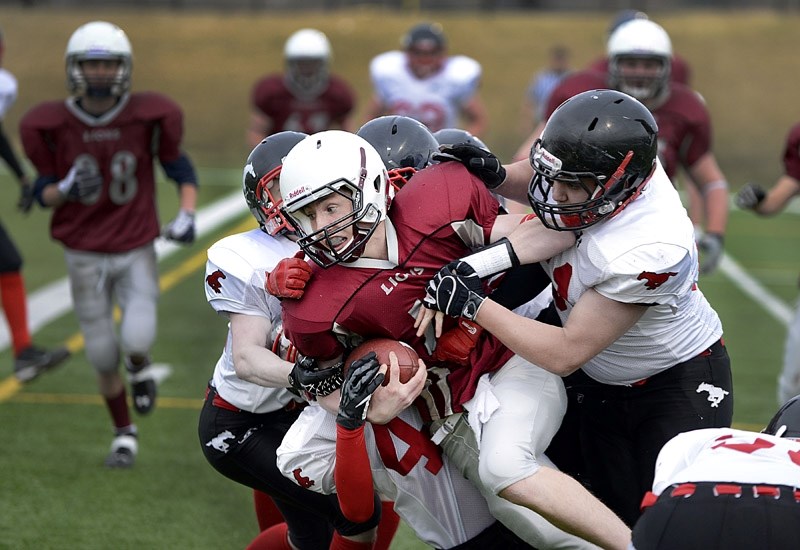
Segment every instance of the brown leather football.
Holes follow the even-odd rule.
[[[419,367],[418,361],[419,357],[415,350],[411,346],[400,341],[387,338],[374,338],[376,339],[367,340],[350,352],[345,362],[344,369],[346,374],[352,362],[366,355],[372,350],[376,353],[378,361],[390,367],[389,354],[393,350],[397,356],[400,369],[399,378],[402,383],[406,383],[417,371]],[[387,385],[389,380],[389,371],[387,371],[383,385]]]

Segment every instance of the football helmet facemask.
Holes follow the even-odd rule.
[[[69,39],[65,53],[67,87],[72,95],[99,97],[121,96],[129,90],[132,70],[132,50],[131,45],[124,31],[114,24],[102,21],[95,21],[83,25],[76,30]],[[118,70],[111,78],[104,80],[93,79],[87,80],[83,70],[82,63],[90,60],[115,60],[119,62]]]
[[[297,97],[304,100],[309,100],[317,97],[327,88],[329,80],[329,66],[332,55],[330,44],[325,34],[315,29],[301,29],[292,34],[286,42],[284,49],[285,73],[285,82],[290,91]]]
[[[385,218],[394,193],[394,187],[389,184],[387,171],[378,152],[362,137],[340,130],[330,130],[310,135],[294,147],[284,159],[280,183],[283,200],[282,212],[294,227],[299,236],[298,245],[322,268],[359,258],[370,236]],[[314,228],[312,221],[304,212],[305,207],[334,193],[344,196],[350,203],[353,209],[337,220],[320,228]],[[345,246],[334,246],[336,233],[352,227],[352,237]]]
[[[389,181],[396,191],[406,184],[416,171],[423,169],[431,163],[431,155],[438,151],[438,143],[427,127],[418,121],[409,117],[389,115],[376,118],[363,125],[356,133],[372,145],[381,157],[388,172]]]
[[[293,147],[308,135],[299,132],[283,131],[269,136],[260,142],[250,153],[243,170],[243,192],[247,205],[263,231],[273,236],[294,231],[292,226],[280,211],[281,202],[280,189],[274,185],[279,181],[283,159]]]
[[[657,149],[657,125],[650,111],[636,99],[616,90],[593,90],[576,95],[559,106],[550,117],[540,138],[531,149],[530,161],[535,173],[529,185],[528,197],[534,211],[545,226],[557,230],[575,230],[584,229],[619,212],[639,194],[655,169]],[[557,203],[553,197],[554,181],[583,187],[587,194],[586,201],[571,204]]]
[[[773,417],[763,432],[780,437],[795,439],[800,439],[800,394],[786,402]]]
[[[661,26],[649,19],[635,19],[621,25],[611,35],[607,44],[607,51],[609,62],[609,85],[642,101],[656,99],[668,92],[671,68],[672,48],[669,36]],[[660,68],[655,74],[628,74],[620,68],[620,62],[625,59],[652,59],[658,61]]]

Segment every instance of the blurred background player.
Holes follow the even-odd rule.
[[[34,193],[43,206],[52,207],[51,237],[63,244],[74,307],[84,339],[87,359],[96,371],[99,390],[109,409],[115,433],[106,463],[110,468],[133,466],[138,450],[137,428],[130,418],[125,385],[119,371],[121,357],[129,376],[134,407],[139,414],[149,414],[155,406],[156,386],[150,355],[156,334],[159,287],[154,241],[159,235],[182,244],[192,244],[195,235],[194,216],[197,192],[197,181],[193,164],[181,148],[184,121],[180,107],[169,98],[154,92],[129,93],[132,67],[132,48],[124,31],[111,23],[96,20],[79,27],[70,38],[65,53],[68,99],[41,103],[27,112],[19,124],[24,150],[38,172]],[[178,185],[180,211],[172,221],[160,230],[156,202],[154,162],[157,158],[167,176]],[[122,311],[118,337],[115,329],[114,302]]]
[[[690,85],[691,69],[688,62],[674,51],[671,58],[670,79],[673,82],[685,85]],[[649,19],[649,16],[644,12],[631,9],[625,9],[619,11],[609,25],[606,35],[606,41],[622,25],[630,21],[638,19]],[[588,70],[603,73],[608,73],[609,60],[607,56],[604,56],[592,62],[587,68]]]
[[[28,324],[26,291],[21,272],[23,261],[19,251],[4,226],[0,223],[0,301],[8,326],[14,353],[14,374],[21,383],[31,381],[45,371],[62,363],[70,354],[66,348],[60,347],[51,351],[33,344]],[[33,189],[3,129],[2,121],[16,100],[18,88],[16,79],[11,72],[2,67],[4,51],[4,43],[2,31],[0,31],[0,155],[18,181],[20,188],[20,198],[17,205],[20,212],[27,213],[33,205]]]
[[[200,416],[198,431],[202,450],[207,461],[220,473],[230,479],[270,496],[286,522],[267,529],[256,538],[249,548],[282,548],[288,539],[295,548],[305,549],[328,548],[334,536],[341,545],[343,536],[355,536],[355,540],[370,540],[380,515],[380,507],[360,524],[347,521],[339,509],[336,495],[324,496],[308,490],[284,477],[276,467],[276,449],[306,403],[287,389],[296,351],[282,335],[281,306],[279,300],[264,291],[264,273],[274,271],[277,262],[298,252],[291,227],[279,212],[281,198],[278,184],[282,159],[306,135],[298,132],[279,132],[263,140],[249,155],[243,171],[243,191],[246,202],[260,228],[226,237],[209,248],[206,269],[205,297],[213,309],[230,321],[226,345],[214,369]]]
[[[727,428],[693,430],[679,434],[665,444],[658,456],[652,490],[642,502],[643,514],[633,529],[633,547],[637,550],[662,550],[682,548],[723,548],[733,550],[746,550],[757,548],[787,550],[796,549],[800,536],[800,405],[800,395],[785,402],[761,433]]]
[[[521,124],[525,137],[529,134],[539,122],[544,119],[545,111],[549,97],[552,91],[572,70],[570,64],[571,51],[563,44],[556,44],[549,49],[547,65],[533,75],[526,90],[523,102]]]
[[[796,123],[790,130],[786,139],[783,156],[784,172],[768,191],[757,184],[748,183],[737,194],[735,201],[739,208],[750,210],[762,216],[771,216],[783,211],[790,201],[800,193],[800,123]],[[800,393],[800,302],[799,302],[786,337],[782,370],[779,376],[777,394],[779,403],[784,403],[791,397]]]
[[[254,148],[266,136],[283,131],[310,133],[331,129],[353,130],[351,116],[356,100],[355,93],[342,78],[330,72],[332,52],[328,38],[319,30],[307,28],[296,31],[286,41],[283,54],[285,67],[283,73],[267,75],[255,83],[252,90],[250,123],[247,134],[249,146]]]
[[[565,100],[579,93],[594,89],[610,88],[626,93],[643,103],[653,114],[659,129],[659,158],[668,176],[674,182],[680,168],[700,193],[695,196],[702,198],[704,217],[702,230],[696,229],[698,246],[701,251],[701,274],[713,273],[722,257],[724,236],[728,217],[728,184],[712,150],[712,128],[710,115],[702,97],[689,87],[670,81],[672,46],[669,36],[661,26],[647,19],[634,19],[619,26],[610,37],[607,46],[610,70],[606,74],[589,71],[582,71],[566,77],[551,94],[546,113],[548,117]],[[535,140],[542,132],[546,121],[540,124],[518,151],[515,158],[526,158]],[[701,220],[694,214],[692,220],[696,227]],[[695,211],[694,205],[689,204],[690,210]]]
[[[488,112],[479,94],[479,88],[482,71],[480,64],[474,59],[461,55],[447,55],[447,41],[440,25],[433,23],[420,23],[409,30],[401,40],[403,51],[395,50],[383,53],[372,59],[369,70],[374,92],[364,112],[368,121],[382,115],[401,115],[413,118],[423,123],[433,132],[449,127],[462,127],[474,135],[480,136],[486,133],[488,126]]]

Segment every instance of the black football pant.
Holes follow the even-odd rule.
[[[5,228],[0,223],[0,273],[11,273],[20,272],[22,265],[22,258],[17,248],[11,239]]]
[[[301,487],[281,474],[276,464],[276,452],[285,434],[299,414],[299,410],[283,410],[262,414],[255,414],[243,411],[235,412],[212,404],[216,391],[210,386],[199,419],[198,433],[202,450],[209,463],[224,476],[243,485],[262,491],[272,497],[287,523],[292,543],[302,550],[319,550],[329,548],[333,528],[342,535],[355,535],[375,527],[380,519],[381,505],[379,497],[375,495],[375,512],[370,520],[362,524],[355,524],[344,517],[338,505],[337,495],[323,495]],[[217,441],[216,447],[224,447],[224,451],[207,444],[213,440]]]
[[[800,547],[800,503],[793,487],[777,486],[779,493],[778,497],[766,494],[755,496],[758,492],[753,485],[741,484],[741,495],[723,494],[714,497],[713,489],[716,483],[697,483],[694,495],[670,497],[672,488],[667,488],[653,505],[645,510],[633,530],[633,544],[636,550],[701,550],[714,549],[737,550],[794,550]]]
[[[733,414],[733,392],[730,362],[725,346],[718,341],[706,352],[649,378],[643,384],[632,386],[615,386],[598,383],[582,373],[571,377],[569,388],[569,405],[577,416],[579,444],[588,485],[595,494],[631,527],[640,516],[640,504],[645,493],[651,489],[657,455],[666,442],[680,433],[701,428],[730,427]],[[729,392],[720,399],[712,399],[712,393]]]

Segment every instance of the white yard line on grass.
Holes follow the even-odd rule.
[[[71,299],[68,281],[65,277],[49,284],[28,295],[28,313],[30,329],[33,334],[46,325],[70,311],[73,305]],[[201,238],[238,216],[247,212],[247,208],[242,198],[241,192],[236,192],[198,210],[196,220],[198,237]],[[181,248],[180,246],[160,238],[156,242],[156,250],[159,260],[169,257]],[[0,351],[7,349],[10,344],[10,336],[6,323],[1,323],[0,328]]]

